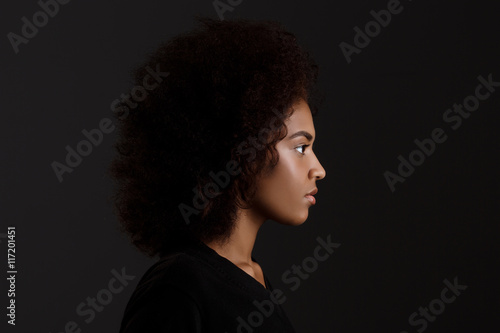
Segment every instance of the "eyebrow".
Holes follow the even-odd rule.
[[[303,136],[310,141],[312,140],[312,136],[309,132],[302,130],[293,134],[289,137],[289,141],[290,140],[296,137]]]

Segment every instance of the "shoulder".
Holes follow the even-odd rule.
[[[148,269],[141,279],[130,299],[125,311],[120,332],[143,332],[148,330],[152,332],[166,328],[175,329],[180,332],[199,332],[202,320],[202,308],[197,296],[199,287],[202,280],[204,270],[200,261],[191,255],[179,252],[160,259]]]
[[[176,252],[160,259],[149,268],[143,276],[136,289],[137,292],[146,292],[153,289],[157,292],[162,289],[167,289],[174,288],[180,291],[185,291],[188,295],[203,280],[203,276],[207,274],[211,270],[204,262],[192,254],[184,252]]]

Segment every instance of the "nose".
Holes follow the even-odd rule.
[[[326,177],[326,172],[325,170],[315,155],[313,166],[312,164],[312,166],[309,172],[310,174],[310,178],[316,178],[316,180],[320,180]]]

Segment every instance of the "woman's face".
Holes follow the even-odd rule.
[[[271,219],[279,223],[289,225],[298,225],[304,223],[308,216],[308,209],[314,204],[305,196],[316,188],[316,181],[324,178],[326,173],[313,151],[313,143],[315,139],[315,130],[310,109],[306,101],[302,100],[294,106],[295,112],[285,122],[288,131],[287,136],[276,144],[276,148],[279,154],[279,161],[270,174],[262,177],[259,181],[253,208],[262,216],[267,219]]]

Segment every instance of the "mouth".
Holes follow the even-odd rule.
[[[316,203],[316,200],[314,196],[318,191],[317,187],[307,194],[306,193],[305,198],[313,205],[317,204]]]

